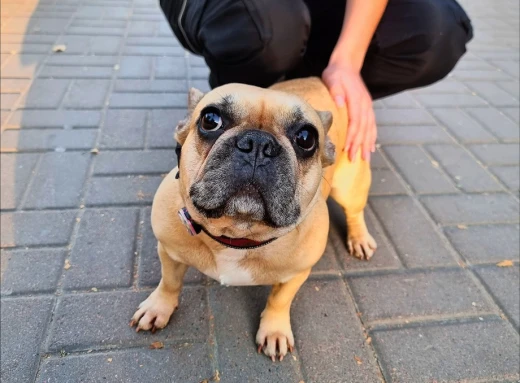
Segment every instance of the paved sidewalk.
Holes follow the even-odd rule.
[[[519,8],[518,0],[467,0],[463,2],[473,20],[477,35],[464,59],[448,79],[427,88],[398,95],[376,103],[380,146],[373,160],[373,184],[366,218],[380,248],[371,262],[361,262],[346,255],[341,214],[331,203],[333,225],[326,253],[298,295],[292,310],[297,352],[279,364],[255,353],[254,337],[268,289],[222,287],[195,272],[189,272],[180,308],[166,329],[153,334],[133,332],[127,324],[136,307],[160,280],[160,270],[149,218],[151,201],[162,176],[174,166],[172,130],[184,113],[188,86],[207,90],[207,70],[202,59],[186,54],[174,39],[154,0],[1,0],[1,366],[2,382],[215,382],[217,370],[222,382],[317,382],[518,382],[519,378]],[[148,348],[155,341],[163,342],[163,349]],[[53,52],[53,46],[64,44],[65,52]],[[513,260],[513,266],[496,266],[503,260]]]

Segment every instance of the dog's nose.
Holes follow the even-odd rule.
[[[236,139],[236,146],[242,153],[250,153],[256,156],[275,157],[279,155],[281,151],[281,145],[277,141],[275,137],[269,133],[257,130],[248,130],[239,134]]]

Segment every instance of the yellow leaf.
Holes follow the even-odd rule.
[[[362,361],[359,357],[355,356],[354,355],[354,359],[355,359],[357,364],[360,365],[362,364]]]
[[[149,347],[151,349],[161,349],[165,346],[164,345],[162,342],[158,341],[152,343],[151,344]]]
[[[502,267],[512,267],[513,265],[513,261],[511,260],[504,260],[496,264],[497,266]]]
[[[65,261],[64,269],[66,270],[70,269],[71,265],[69,260],[65,260]]]
[[[60,45],[54,45],[52,49],[53,51],[53,52],[57,53],[66,51],[66,45],[62,44],[58,44]]]

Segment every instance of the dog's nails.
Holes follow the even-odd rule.
[[[136,328],[136,329],[137,334],[140,330],[140,328],[138,325]]]
[[[261,353],[262,349],[262,345],[260,344],[259,343],[257,350],[258,353]]]
[[[129,323],[129,326],[132,327],[135,325],[133,318]]]
[[[289,352],[293,353],[292,352],[294,351],[294,347],[290,345],[288,347]]]
[[[280,355],[279,359],[280,363],[283,359],[285,357],[282,355]]]
[[[153,325],[151,331],[152,334],[156,334],[155,333],[157,329],[155,325]]]
[[[271,357],[272,362],[275,362],[275,356],[274,355],[272,356]]]

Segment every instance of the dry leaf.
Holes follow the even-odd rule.
[[[315,289],[317,291],[319,291],[320,290],[318,286],[316,286]]]
[[[456,226],[458,227],[456,228],[458,228],[462,230],[466,230],[468,227],[466,225],[460,224]]]
[[[65,261],[64,269],[66,270],[70,269],[71,265],[69,260],[68,259],[66,260]]]
[[[151,343],[149,347],[151,349],[161,349],[165,346],[164,345],[162,342],[158,341]]]
[[[497,266],[502,267],[512,267],[513,265],[513,261],[511,260],[504,260],[496,264]]]
[[[433,167],[435,168],[439,168],[439,163],[437,161],[433,161],[433,159],[431,162]]]
[[[90,289],[92,290],[90,291],[96,292],[99,290],[95,287],[94,287]]]
[[[208,379],[204,379],[199,383],[209,383],[209,380]]]
[[[90,153],[94,154],[98,154],[99,153],[99,149],[95,148],[91,149]]]
[[[362,364],[362,361],[359,357],[355,356],[354,355],[354,359],[355,359],[357,364],[360,365]]]
[[[371,336],[370,338],[369,336],[366,340],[366,344],[368,345],[371,344],[372,340]]]
[[[57,53],[66,51],[66,45],[62,44],[58,44],[60,45],[54,45],[52,49],[53,51],[53,52]]]
[[[112,358],[108,358],[107,360],[110,364],[111,363],[113,359]]]
[[[212,381],[214,381],[219,382],[220,380],[220,375],[218,370],[216,370],[214,376],[212,377]]]

